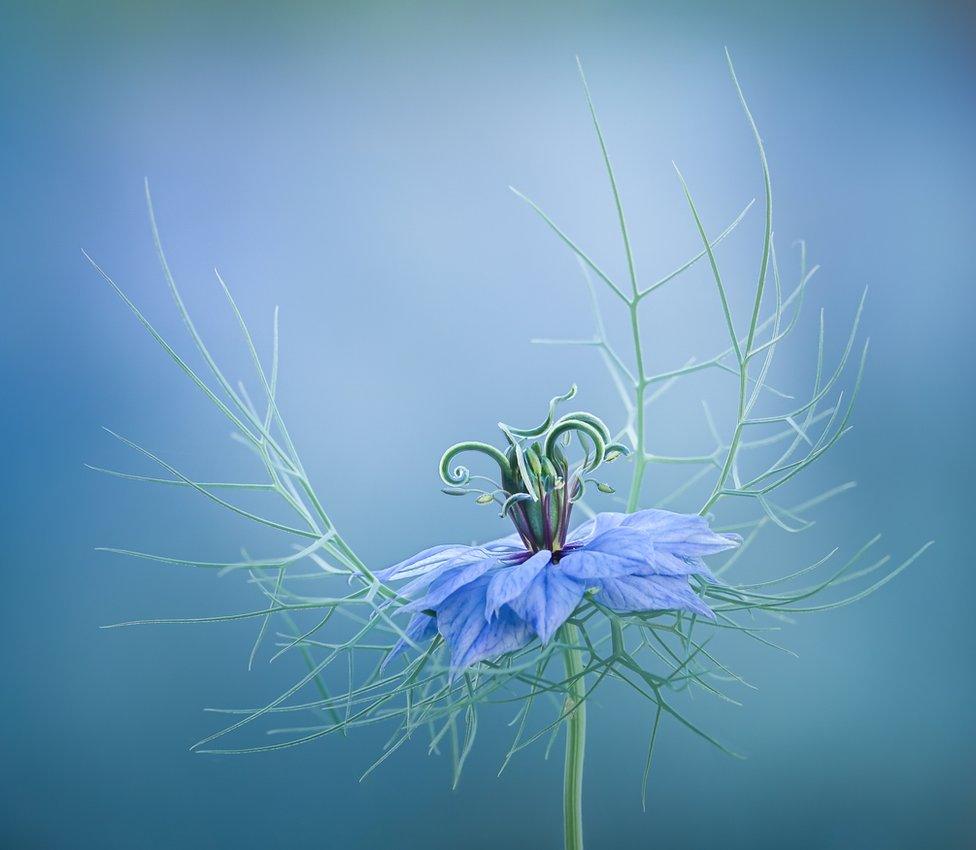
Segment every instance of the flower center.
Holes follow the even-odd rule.
[[[498,423],[509,444],[503,450],[479,441],[455,444],[445,452],[440,463],[440,478],[450,486],[443,491],[451,495],[479,494],[475,500],[481,504],[497,503],[502,507],[501,515],[511,518],[528,552],[551,551],[556,564],[565,547],[573,504],[582,497],[587,483],[593,481],[602,493],[614,492],[610,486],[588,477],[602,464],[628,453],[627,447],[612,441],[609,429],[601,419],[585,411],[572,412],[555,419],[555,409],[558,403],[572,398],[577,391],[574,385],[567,394],[551,399],[546,419],[535,428],[519,429]],[[502,475],[499,483],[486,476],[473,476],[465,466],[451,467],[452,460],[463,452],[476,452],[490,457],[497,465]],[[583,459],[572,463],[567,453],[576,438],[583,453]],[[472,486],[476,480],[488,482],[494,489]]]
[[[574,500],[580,495],[581,485],[579,476],[573,474],[563,451],[558,445],[553,445],[547,454],[539,442],[534,442],[519,456],[515,446],[510,446],[506,453],[510,470],[503,471],[502,484],[504,491],[519,496],[509,504],[507,513],[530,551],[550,550],[556,555],[564,545]]]

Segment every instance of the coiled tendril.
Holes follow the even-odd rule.
[[[540,425],[533,428],[525,429],[511,428],[507,429],[514,435],[518,437],[536,437],[542,435],[549,429],[552,424],[556,408],[560,402],[571,400],[577,394],[577,385],[573,384],[565,394],[553,397],[549,403],[548,413],[546,418]]]
[[[481,504],[495,503],[501,506],[501,516],[510,515],[528,548],[557,551],[565,540],[572,504],[582,497],[587,479],[601,465],[629,452],[627,447],[612,440],[611,432],[602,419],[586,411],[575,411],[556,418],[556,407],[576,396],[577,388],[574,384],[567,392],[550,399],[547,415],[541,424],[531,428],[515,428],[500,422],[498,426],[509,443],[504,450],[482,442],[468,441],[452,445],[442,456],[439,466],[440,477],[447,486],[443,491],[450,495],[479,494],[477,500]],[[498,465],[500,482],[485,476],[473,476],[466,465],[451,466],[454,459],[465,451],[486,455]],[[571,465],[565,450],[571,445],[574,434],[583,448],[584,458],[576,465]],[[492,490],[468,486],[476,478],[489,482]],[[597,483],[601,492],[613,492],[609,485]]]
[[[467,452],[478,452],[486,455],[498,464],[503,476],[510,474],[510,468],[508,460],[504,453],[490,444],[474,441],[468,441],[453,445],[442,456],[439,467],[440,478],[447,484],[453,486],[462,486],[470,482],[471,478],[470,470],[462,465],[458,465],[452,470],[450,466],[452,460],[460,454]]]

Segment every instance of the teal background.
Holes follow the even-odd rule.
[[[196,616],[254,608],[256,593],[241,581],[96,555],[95,545],[117,545],[202,558],[231,558],[243,542],[262,554],[281,544],[183,493],[150,491],[83,470],[83,461],[149,472],[99,430],[104,423],[149,446],[200,478],[247,476],[225,428],[81,258],[88,249],[171,337],[182,331],[154,259],[141,191],[148,175],[171,260],[203,329],[233,376],[246,374],[247,361],[210,274],[219,265],[267,350],[271,309],[282,306],[282,404],[307,466],[345,535],[370,563],[385,564],[441,539],[473,539],[500,531],[490,513],[439,495],[433,462],[457,438],[491,438],[494,421],[531,422],[549,396],[577,380],[587,407],[616,417],[612,390],[589,352],[533,348],[531,336],[588,335],[590,321],[574,261],[506,187],[523,188],[620,277],[624,269],[610,201],[572,57],[582,55],[619,173],[646,282],[698,250],[670,163],[679,162],[714,233],[761,189],[755,153],[726,73],[722,48],[729,45],[770,151],[782,264],[799,236],[823,266],[809,303],[826,305],[834,355],[862,286],[872,286],[864,324],[873,350],[854,430],[804,486],[860,481],[801,542],[777,533],[746,567],[758,576],[785,572],[839,544],[848,551],[879,530],[899,559],[931,537],[938,543],[915,569],[858,607],[802,620],[779,636],[800,659],[730,640],[722,655],[759,686],[740,709],[697,697],[689,711],[750,758],[735,762],[672,724],[662,732],[645,815],[638,789],[649,722],[647,707],[608,687],[591,710],[585,824],[591,847],[962,848],[976,844],[971,532],[973,401],[974,66],[972,13],[961,3],[652,4],[197,4],[4,2],[0,35],[0,172],[3,187],[0,338],[4,458],[0,846],[14,848],[559,847],[560,760],[533,749],[496,779],[509,714],[490,712],[459,790],[451,793],[449,766],[415,743],[362,785],[356,781],[384,740],[373,731],[269,756],[219,759],[186,751],[216,725],[202,706],[255,704],[295,677],[287,660],[246,670],[253,625],[99,630],[100,625],[140,616]],[[704,268],[647,320],[653,363],[665,369],[720,342],[721,326]],[[762,222],[755,210],[723,251],[737,303],[745,305]],[[777,380],[802,386],[809,370],[816,313],[810,308],[793,354],[783,356]],[[677,397],[675,413],[654,423],[661,450],[681,450],[699,434]]]

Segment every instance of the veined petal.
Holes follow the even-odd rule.
[[[651,565],[639,574],[652,574],[676,576],[685,576],[695,574],[704,577],[707,581],[717,584],[719,581],[705,564],[701,558],[689,557],[680,557],[667,551],[656,550]]]
[[[420,645],[425,642],[437,633],[436,618],[422,612],[412,617],[404,630],[404,634],[409,638],[409,643],[403,636],[398,640],[382,663],[381,669],[385,667],[411,643]]]
[[[648,532],[621,525],[593,538],[581,548],[565,553],[557,566],[571,576],[582,581],[628,575],[645,575],[686,576],[698,573],[714,583],[718,581],[701,559],[696,557],[681,557],[666,549],[662,550]]]
[[[632,575],[615,578],[602,579],[594,585],[598,588],[597,601],[617,611],[623,612],[669,610],[681,610],[696,613],[714,619],[714,613],[692,589],[685,578],[674,576],[653,575],[639,576]]]
[[[424,595],[401,609],[407,611],[421,611],[427,609],[435,609],[446,599],[460,589],[478,579],[490,570],[502,568],[502,564],[493,557],[482,557],[473,561],[467,561],[456,567],[445,571],[432,582]]]
[[[466,547],[461,554],[430,567],[427,571],[417,576],[411,581],[398,589],[399,595],[409,598],[413,598],[422,592],[436,580],[448,572],[467,565],[484,560],[490,555],[480,548]]]
[[[390,567],[380,570],[375,573],[378,577],[384,580],[396,580],[410,578],[423,574],[450,560],[466,553],[475,547],[453,544],[432,546]]]
[[[437,613],[437,629],[451,648],[451,674],[452,678],[464,669],[478,661],[520,648],[532,640],[532,632],[528,625],[507,608],[503,608],[490,624],[485,618],[484,613],[487,590],[490,579],[485,575],[458,590],[444,601]]]
[[[706,519],[702,516],[681,514],[655,509],[650,509],[626,516],[622,523],[623,527],[638,529],[647,533],[654,541],[659,550],[666,550],[683,557],[699,557],[717,553],[739,545],[741,537],[735,534],[719,534],[711,530]]]
[[[618,512],[604,512],[581,524],[568,535],[567,542],[574,543],[582,542],[595,537],[612,528],[616,528],[630,515]]]
[[[563,553],[556,569],[576,579],[585,580],[631,574],[647,570],[653,562],[655,547],[649,535],[637,529],[618,527],[613,528],[593,537],[580,548]]]
[[[521,564],[504,568],[494,573],[488,586],[486,599],[485,616],[487,620],[498,614],[500,607],[524,592],[539,572],[549,564],[552,555],[547,549],[538,552]]]
[[[522,594],[511,599],[508,604],[516,614],[530,624],[543,643],[547,643],[552,636],[573,612],[582,598],[585,589],[585,585],[568,575],[557,566],[551,564],[541,569]]]
[[[493,658],[526,646],[535,637],[532,628],[506,605],[491,622],[484,622],[483,627],[464,653],[458,656],[453,651],[451,665],[455,674],[480,661]]]

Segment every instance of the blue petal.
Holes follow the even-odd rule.
[[[652,574],[678,576],[684,576],[695,574],[702,576],[709,582],[717,584],[719,581],[700,558],[680,557],[666,551],[655,551],[654,557],[651,566],[640,574]]]
[[[625,575],[649,570],[656,550],[650,536],[639,530],[620,527],[611,529],[592,538],[580,548],[563,554],[557,568],[571,577],[586,581],[592,579]]]
[[[493,574],[487,592],[485,614],[486,620],[497,614],[501,606],[524,592],[535,577],[551,560],[551,552],[543,549],[521,564],[504,568]]]
[[[698,573],[713,583],[718,581],[700,558],[683,558],[666,551],[661,551],[648,533],[621,525],[594,538],[581,548],[564,554],[558,566],[572,577],[582,581],[631,575],[645,575],[686,576]]]
[[[437,628],[452,650],[452,660],[455,656],[460,658],[468,649],[486,623],[483,612],[484,602],[488,579],[483,577],[460,589],[444,601],[437,613]]]
[[[582,598],[586,586],[568,575],[557,566],[550,564],[540,571],[522,594],[510,600],[508,604],[519,616],[530,624],[543,643],[547,643],[552,636],[573,612]]]
[[[404,611],[421,611],[427,609],[434,609],[455,592],[478,579],[490,570],[502,568],[502,564],[496,559],[492,557],[483,557],[473,561],[467,561],[452,569],[445,571],[432,583],[424,596],[403,607]]]
[[[499,615],[489,623],[485,623],[481,631],[471,643],[466,652],[459,656],[452,652],[452,666],[454,675],[479,661],[495,658],[526,646],[534,637],[531,627],[514,613],[509,607],[505,606],[500,610]]]
[[[438,566],[471,550],[474,547],[454,544],[436,546],[426,549],[390,567],[377,571],[376,576],[384,580],[393,580],[414,577],[422,574]]]
[[[402,637],[398,640],[382,663],[381,670],[411,643],[419,645],[431,638],[437,631],[436,619],[428,614],[421,613],[413,616],[404,630],[404,634],[409,638],[409,642]]]
[[[655,573],[665,575],[700,574],[710,581],[718,581],[700,558],[738,545],[742,541],[738,535],[712,533],[705,519],[697,515],[687,515],[652,509],[633,514],[603,513],[578,528],[569,539],[582,547],[564,556],[568,572],[581,579],[614,575]],[[599,556],[591,558],[582,557],[582,552],[601,552]],[[639,536],[627,536],[636,531]]]
[[[682,557],[699,557],[714,554],[737,546],[741,541],[741,536],[734,534],[719,534],[711,530],[706,519],[697,515],[689,515],[654,509],[649,509],[635,513],[625,518],[622,523],[623,527],[640,529],[648,534],[654,541],[658,549],[665,550]]]
[[[616,578],[603,579],[597,583],[598,593],[596,600],[619,612],[668,610],[682,610],[697,613],[712,619],[715,615],[699,596],[692,590],[685,578],[673,576],[649,575],[651,576],[627,576]]]
[[[451,678],[478,661],[513,651],[526,645],[532,638],[532,632],[528,625],[507,606],[501,609],[498,616],[488,623],[484,614],[489,577],[484,576],[463,587],[444,601],[437,613],[437,629],[451,648]]]
[[[460,568],[494,558],[495,556],[502,557],[504,553],[498,552],[491,552],[481,547],[462,547],[462,554],[444,561],[429,568],[427,572],[418,576],[412,581],[398,589],[398,593],[402,596],[413,598],[447,574]]]
[[[619,526],[629,515],[625,513],[613,512],[604,512],[583,523],[568,535],[567,542],[582,542],[599,535],[608,530]]]

